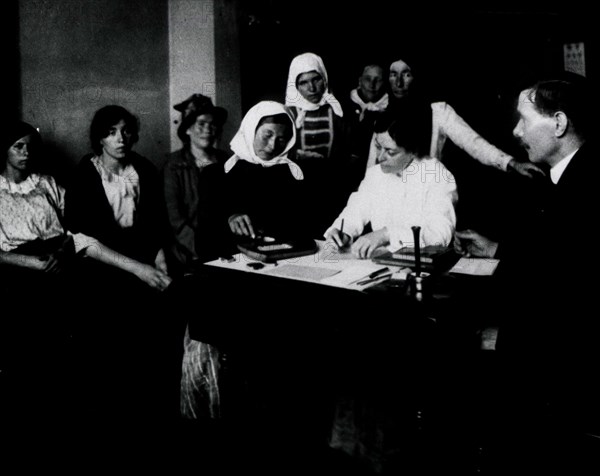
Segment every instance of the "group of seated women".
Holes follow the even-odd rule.
[[[357,173],[351,136],[356,130],[344,123],[344,110],[329,89],[327,72],[320,56],[306,52],[291,61],[285,101],[261,101],[248,110],[230,144],[231,154],[216,147],[228,112],[199,93],[174,106],[182,115],[177,132],[183,147],[171,154],[160,172],[149,160],[132,151],[140,132],[137,118],[122,106],[110,105],[97,110],[90,125],[91,153],[82,158],[65,190],[53,177],[36,172],[38,162],[44,158],[40,133],[30,124],[18,121],[2,130],[2,143],[7,153],[0,176],[0,280],[3,292],[25,304],[22,312],[38,318],[2,320],[3,342],[0,366],[8,369],[35,365],[36,357],[23,360],[20,339],[31,335],[44,344],[54,337],[43,331],[49,323],[41,318],[48,303],[62,295],[63,319],[51,326],[60,339],[73,339],[81,356],[78,407],[88,411],[93,403],[112,401],[111,410],[123,415],[136,407],[143,418],[151,413],[150,407],[177,408],[188,418],[221,415],[218,381],[223,355],[214,345],[190,338],[186,316],[168,311],[181,309],[173,304],[174,285],[195,274],[201,263],[236,252],[236,242],[263,236],[321,238],[366,260],[382,247],[393,249],[413,244],[412,226],[421,226],[421,245],[450,245],[456,224],[457,187],[453,176],[432,151],[440,136],[437,106],[416,101],[409,107],[397,106],[413,80],[411,75],[397,70],[397,61],[390,70],[391,100],[381,87],[383,68],[370,64],[363,73],[379,91],[367,100],[358,87],[351,95],[359,106],[357,120],[387,111],[371,121],[368,130],[360,132],[361,172]],[[511,159],[475,135],[471,142],[480,144],[475,153],[502,155],[504,169]],[[152,391],[164,387],[175,391]],[[463,131],[469,126],[459,121]]]

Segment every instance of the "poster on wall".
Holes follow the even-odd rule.
[[[577,43],[567,43],[563,45],[564,63],[564,69],[567,71],[579,74],[585,77],[585,59],[584,42],[579,42]]]

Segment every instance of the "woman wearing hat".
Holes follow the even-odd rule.
[[[177,133],[183,144],[182,148],[169,156],[163,171],[163,182],[166,205],[173,238],[169,251],[176,272],[181,273],[193,271],[195,263],[206,261],[218,255],[219,239],[217,216],[218,206],[218,184],[222,181],[224,163],[228,154],[214,147],[227,117],[227,110],[214,106],[210,98],[199,94],[195,94],[173,107],[181,113],[181,120]]]
[[[210,98],[200,94],[195,94],[173,107],[182,113],[177,133],[184,146],[170,155],[163,169],[163,187],[172,236],[169,248],[169,268],[179,275],[194,272],[197,264],[217,257],[222,246],[221,232],[226,232],[224,220],[219,220],[221,188],[223,177],[223,164],[228,157],[227,153],[215,147],[227,117],[227,111],[223,108],[214,106]],[[219,381],[222,353],[211,344],[191,339],[186,328],[183,343],[183,357],[180,387],[180,413],[185,419],[216,418],[220,416]],[[188,291],[184,282],[179,289],[181,302],[186,302],[195,291]]]

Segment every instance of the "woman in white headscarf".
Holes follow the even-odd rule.
[[[294,125],[294,119],[288,108],[279,103],[271,101],[262,101],[251,108],[244,117],[239,130],[230,143],[234,155],[225,163],[228,225],[233,235],[255,237],[262,234],[273,236],[296,236],[304,231],[305,218],[308,210],[302,207],[304,192],[304,175],[302,169],[287,156],[297,140]]]
[[[319,212],[314,215],[316,229],[320,235],[343,206],[349,192],[345,173],[349,165],[349,155],[344,147],[346,132],[342,108],[339,102],[329,90],[329,80],[323,61],[318,55],[308,52],[295,56],[290,65],[286,90],[286,104],[294,115],[298,140],[291,156],[302,167],[311,191],[309,207]]]
[[[328,77],[323,61],[319,56],[313,53],[305,53],[295,57],[290,64],[286,93],[286,105],[290,107],[295,117],[295,122],[298,132],[297,157],[324,158],[330,158],[334,152],[333,147],[343,114],[342,108],[338,100],[329,92]]]

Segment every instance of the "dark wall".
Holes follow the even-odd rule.
[[[294,56],[310,50],[322,56],[329,73],[331,90],[338,96],[346,95],[356,84],[361,65],[373,59],[387,66],[397,59],[405,59],[413,68],[419,80],[433,96],[467,107],[504,94],[525,76],[541,75],[562,69],[562,43],[574,41],[586,41],[589,64],[593,58],[592,33],[585,10],[578,9],[573,12],[554,10],[501,9],[489,10],[448,7],[406,7],[406,2],[370,0],[360,8],[346,8],[343,12],[338,2],[307,0],[293,8],[288,3],[265,0],[256,0],[243,3],[245,21],[242,32],[242,84],[245,110],[262,98],[283,100],[289,64]],[[590,65],[588,69],[591,75],[597,75],[597,65]]]
[[[289,65],[294,56],[309,50],[321,55],[328,71],[331,91],[341,100],[356,84],[362,66],[366,62],[379,61],[385,66],[398,59],[403,59],[413,68],[417,84],[434,100],[447,100],[481,135],[505,151],[519,158],[527,157],[511,135],[515,124],[514,101],[519,87],[530,79],[559,72],[563,70],[563,43],[570,42],[585,42],[588,78],[598,82],[597,43],[593,34],[596,27],[591,25],[594,15],[570,2],[561,9],[470,9],[453,6],[406,6],[406,2],[387,0],[370,0],[358,8],[347,8],[342,13],[340,4],[321,0],[306,0],[292,8],[289,3],[266,0],[244,2],[241,50],[243,112],[263,98],[283,101]],[[459,188],[459,228],[471,227],[497,234],[511,218],[511,211],[527,198],[526,193],[517,193],[520,184],[510,182],[508,174],[480,164],[449,143],[444,152],[444,162],[455,175]]]
[[[157,163],[169,150],[168,81],[168,4],[167,0],[40,0],[19,0],[22,118],[40,128],[45,142],[58,158],[71,166],[90,150],[88,135],[89,125],[95,111],[106,104],[120,104],[138,116],[141,122],[140,137],[136,150]]]

